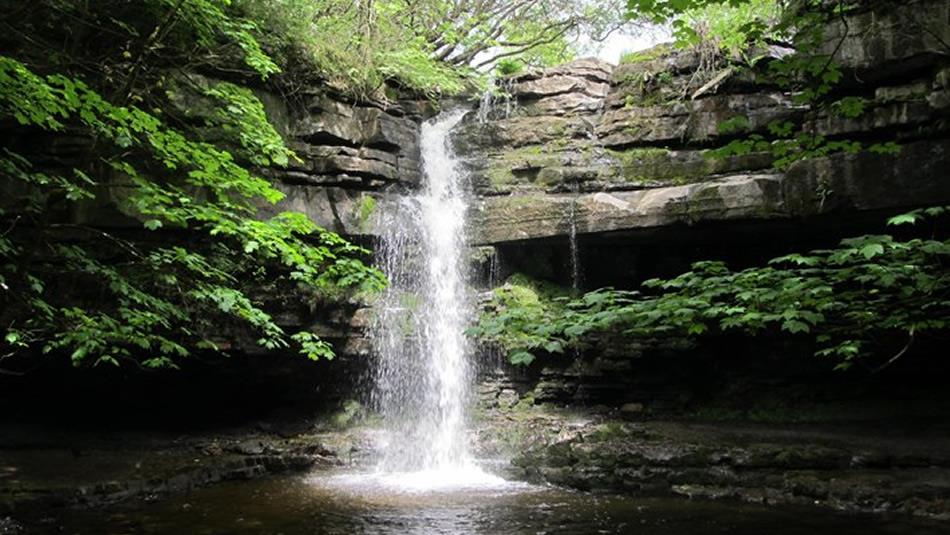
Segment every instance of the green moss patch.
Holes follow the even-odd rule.
[[[642,63],[652,61],[671,54],[675,51],[673,43],[662,43],[651,48],[639,51],[626,53],[621,56],[619,62],[621,65],[628,64]]]
[[[626,181],[636,183],[655,183],[671,185],[682,185],[704,181],[713,175],[725,173],[761,169],[770,165],[770,159],[766,156],[758,153],[745,155],[741,157],[721,158],[712,157],[708,151],[675,151],[663,148],[637,148],[620,151],[616,150],[608,150],[609,157],[615,159],[620,168],[619,177]]]
[[[372,216],[375,212],[377,204],[376,200],[374,197],[367,195],[363,195],[360,200],[358,210],[359,210],[358,214],[360,230],[365,231],[367,230]]]

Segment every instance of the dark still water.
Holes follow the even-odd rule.
[[[950,525],[908,519],[845,515],[807,509],[778,509],[738,503],[594,495],[514,483],[483,485],[450,489],[414,490],[412,486],[397,488],[390,482],[369,477],[322,474],[225,483],[155,503],[122,506],[106,510],[70,512],[48,527],[47,533],[102,535],[136,534],[233,535],[270,534],[299,535],[376,533],[385,534],[559,534],[626,533],[652,535],[732,534],[737,535],[851,535],[900,534],[930,535],[950,533]]]

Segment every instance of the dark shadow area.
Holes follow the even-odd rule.
[[[834,247],[844,238],[867,234],[894,233],[902,229],[886,226],[886,219],[896,213],[890,212],[849,212],[802,220],[734,221],[715,223],[708,222],[695,226],[684,225],[628,231],[577,235],[577,245],[580,259],[581,289],[590,290],[607,286],[624,289],[636,289],[642,281],[652,278],[670,278],[689,270],[692,263],[705,260],[722,260],[734,269],[763,265],[773,258],[792,253],[803,253],[816,249]],[[569,287],[573,281],[569,238],[565,237],[498,244],[495,280],[503,280],[514,273],[521,273]]]
[[[0,402],[5,408],[0,415],[0,425],[49,427],[61,430],[78,430],[99,432],[154,431],[182,432],[221,429],[268,420],[297,419],[336,409],[341,402],[357,395],[360,376],[366,365],[354,358],[341,357],[333,361],[311,362],[300,355],[237,355],[227,358],[219,356],[196,357],[181,361],[179,370],[144,371],[129,367],[72,368],[64,357],[33,357],[46,363],[20,377],[0,376]]]

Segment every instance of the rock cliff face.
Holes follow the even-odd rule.
[[[373,234],[372,220],[377,201],[385,197],[384,191],[399,190],[417,186],[421,176],[419,156],[419,126],[421,115],[414,103],[353,103],[315,88],[292,104],[273,98],[268,98],[270,117],[283,117],[284,135],[299,158],[286,169],[270,171],[287,197],[276,207],[277,211],[289,209],[306,213],[319,224],[342,234],[353,236]]]
[[[471,216],[473,242],[497,246],[506,271],[523,270],[563,282],[568,275],[565,237],[577,233],[586,285],[632,286],[647,276],[675,274],[695,259],[717,257],[761,259],[813,241],[814,234],[830,240],[876,227],[886,214],[912,207],[950,202],[950,120],[950,69],[945,42],[950,42],[949,4],[938,0],[915,0],[906,8],[857,12],[827,32],[829,53],[837,49],[844,75],[839,94],[865,98],[865,113],[851,118],[797,104],[795,98],[756,74],[708,65],[699,54],[660,45],[617,67],[591,58],[513,76],[501,82],[509,100],[468,116],[452,138],[469,171],[476,198]],[[269,95],[265,100],[301,160],[272,174],[288,196],[279,207],[303,211],[324,226],[351,236],[373,237],[374,212],[391,194],[418,186],[420,179],[418,124],[432,111],[417,103],[353,103],[316,88],[290,103]],[[895,155],[866,150],[805,159],[777,170],[773,151],[763,150],[716,158],[713,152],[731,142],[766,132],[775,122],[790,122],[831,140],[859,140],[865,147],[891,141],[901,146]],[[536,393],[542,401],[561,403],[621,403],[644,400],[626,395],[639,388],[626,357],[609,361],[626,367],[618,371],[587,362],[551,368]],[[287,308],[286,323],[311,324],[322,336],[335,342],[343,354],[367,356],[369,346],[362,333],[371,313],[351,307],[314,320],[305,309]]]
[[[838,50],[843,78],[832,98],[860,97],[865,110],[856,116],[805,106],[758,74],[708,65],[700,55],[660,46],[616,67],[589,58],[556,68],[519,74],[500,82],[509,99],[468,117],[452,138],[469,171],[478,197],[470,217],[474,242],[495,248],[495,281],[516,270],[566,286],[572,279],[581,289],[608,286],[634,288],[645,278],[680,274],[695,260],[721,259],[739,267],[791,252],[833,245],[839,238],[882,230],[886,216],[920,206],[950,204],[950,4],[944,0],[914,0],[906,3],[880,2],[857,10],[826,32],[828,53]],[[694,344],[681,340],[588,340],[591,347],[574,355],[541,357],[528,369],[486,363],[480,390],[478,439],[488,455],[511,454],[516,476],[584,489],[727,497],[770,503],[819,504],[841,509],[898,512],[950,518],[950,478],[941,452],[947,443],[946,429],[930,409],[950,403],[933,379],[945,373],[937,347],[918,348],[919,356],[886,377],[829,373],[831,364],[812,357],[812,350],[783,340],[706,339]],[[772,139],[778,123],[833,141],[861,142],[863,150],[820,154],[779,166],[782,155],[764,145],[728,157],[715,156],[716,150],[756,134]],[[882,428],[901,428],[910,440],[891,449]],[[900,151],[878,150],[894,143]]]
[[[676,51],[662,45],[616,67],[589,58],[552,69],[522,73],[504,81],[511,103],[488,114],[487,123],[472,117],[454,137],[460,152],[465,155],[481,200],[473,211],[473,237],[481,245],[566,236],[572,226],[580,235],[725,221],[800,220],[820,215],[889,210],[950,201],[950,183],[943,179],[950,160],[950,73],[945,44],[950,40],[947,2],[920,0],[890,11],[860,12],[827,32],[828,46],[838,48],[845,77],[840,93],[865,98],[865,112],[854,119],[809,108],[758,76],[708,64],[697,53]],[[894,140],[902,146],[897,155],[870,151],[805,159],[777,171],[772,151],[749,151],[740,155],[716,158],[711,151],[752,134],[767,134],[770,125],[786,122],[804,126],[806,131],[835,140],[858,140],[866,147]]]
[[[433,112],[424,104],[410,100],[401,102],[353,101],[325,88],[313,87],[290,99],[261,91],[256,92],[264,104],[268,117],[297,156],[286,168],[261,169],[286,196],[280,203],[258,205],[262,218],[287,210],[304,213],[318,224],[371,248],[376,231],[374,227],[379,206],[392,196],[419,186],[421,178],[419,136],[422,119]],[[308,297],[290,294],[273,295],[273,309],[279,310],[278,323],[284,327],[305,328],[331,343],[344,362],[337,367],[343,374],[325,382],[336,395],[353,395],[355,379],[366,366],[363,360],[368,354],[370,345],[364,334],[372,320],[370,312],[361,301],[308,303]],[[256,346],[253,339],[240,339],[237,344],[247,353],[271,353]]]

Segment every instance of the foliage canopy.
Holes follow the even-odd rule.
[[[229,13],[228,2],[211,0],[149,0],[137,11],[123,2],[86,3],[51,0],[27,6],[5,6],[5,21],[20,20],[24,28],[6,33],[4,48],[12,53],[0,57],[0,117],[5,129],[0,144],[0,181],[5,195],[0,210],[0,317],[4,328],[2,360],[26,351],[66,353],[76,365],[129,362],[147,368],[170,367],[196,350],[221,350],[233,339],[227,329],[244,325],[258,333],[257,344],[269,348],[287,347],[292,341],[308,358],[333,357],[331,347],[310,332],[285,333],[254,293],[274,287],[293,287],[319,295],[345,288],[374,291],[385,283],[382,275],[359,260],[366,252],[297,213],[284,212],[265,220],[257,216],[259,205],[279,202],[283,195],[254,171],[260,167],[285,165],[293,155],[268,120],[254,92],[230,82],[193,82],[191,89],[216,103],[201,122],[173,114],[174,80],[189,80],[171,69],[173,64],[242,74],[265,80],[282,71],[256,38],[257,24]],[[103,35],[122,36],[117,42],[102,43]],[[97,215],[118,208],[103,224]]]
[[[547,66],[571,59],[576,51],[576,40],[583,35],[599,41],[626,23],[624,0],[591,1],[547,0],[422,0],[411,2],[397,0],[235,0],[235,7],[251,19],[262,21],[261,41],[283,55],[313,66],[340,87],[362,96],[378,93],[386,82],[432,95],[454,95],[479,82],[483,72],[501,62],[513,65]]]

